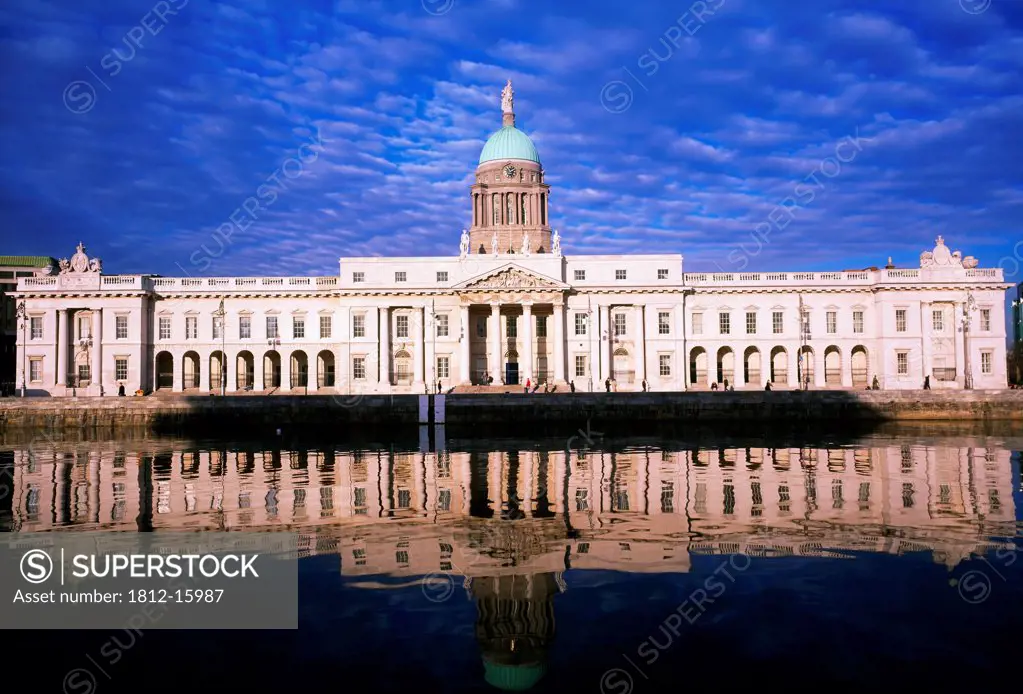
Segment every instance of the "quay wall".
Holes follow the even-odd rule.
[[[529,434],[529,426],[565,425],[628,426],[632,424],[760,426],[800,423],[860,423],[944,421],[951,422],[1023,421],[1023,390],[975,391],[790,391],[650,393],[452,394],[443,397],[443,418],[436,396],[400,395],[333,396],[322,395],[218,397],[200,396],[154,397],[5,398],[0,401],[0,426],[3,430],[144,429],[161,432],[220,431],[258,435],[281,428],[292,430],[310,428],[326,434],[344,434],[370,428],[382,430],[417,428],[426,411],[428,421],[472,432],[474,427],[507,428]]]

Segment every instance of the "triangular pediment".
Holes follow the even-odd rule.
[[[510,263],[506,265],[465,281],[457,285],[455,289],[459,291],[532,290],[544,291],[559,290],[567,290],[569,286],[557,280],[531,271],[514,264]]]

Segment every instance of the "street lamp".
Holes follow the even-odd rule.
[[[969,331],[972,318],[971,313],[977,311],[976,301],[971,292],[967,292],[967,296],[962,305],[961,330],[963,334],[964,363],[965,367],[964,380],[964,389],[968,390],[973,388],[973,380],[968,338]]]
[[[811,335],[809,319],[809,310],[804,304],[800,294],[799,302],[800,338],[799,358],[798,362],[800,367],[800,383],[803,390],[808,390],[809,384],[809,374],[807,373],[806,362],[807,357],[806,350],[811,339]]]
[[[268,346],[279,353],[279,349],[281,342],[279,336],[275,336],[268,339],[267,342]],[[265,382],[266,375],[265,370],[265,364],[264,366],[264,384],[263,382],[264,391],[267,390],[267,385]],[[274,388],[272,381],[272,364],[271,366],[271,380],[270,389]],[[281,364],[279,368],[283,369],[283,364]]]
[[[21,397],[25,397],[26,393],[26,383],[25,364],[27,356],[26,325],[28,320],[26,306],[24,299],[17,305],[15,314],[16,320],[21,320],[22,344],[22,356],[23,356],[21,368]]]
[[[222,396],[226,395],[227,364],[226,353],[226,313],[224,300],[223,297],[220,301],[217,313],[215,314],[219,320],[222,343],[220,371],[221,391]]]

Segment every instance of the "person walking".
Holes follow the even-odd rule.
[[[575,393],[576,392],[576,388],[573,379],[569,384],[571,393]]]
[[[878,378],[875,374],[872,381],[872,384],[871,389],[875,390],[879,390],[879,382]]]
[[[528,377],[524,388],[524,392],[528,394],[530,391],[531,381]]]
[[[930,376],[926,374],[923,384],[923,389],[925,390],[929,390],[930,388]]]
[[[642,392],[647,392],[648,390],[648,384],[645,378],[642,381]]]
[[[765,386],[765,391],[771,391],[772,389],[772,385],[770,381],[768,381]]]
[[[606,392],[610,393],[611,391],[611,382],[610,378],[606,378],[608,379],[605,379],[605,384]]]

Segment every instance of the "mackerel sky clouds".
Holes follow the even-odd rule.
[[[304,1],[114,0],[99,2],[12,0],[0,7],[3,94],[0,221],[6,254],[68,255],[81,240],[109,272],[208,275],[336,274],[338,256],[456,254],[461,230],[469,225],[470,178],[486,136],[501,126],[500,89],[513,80],[517,123],[535,141],[552,187],[551,216],[567,254],[681,252],[688,270],[836,270],[885,264],[915,266],[940,233],[951,247],[1023,280],[1023,147],[1019,133],[1023,101],[1023,3],[1014,0],[770,1],[528,3],[523,0]]]

